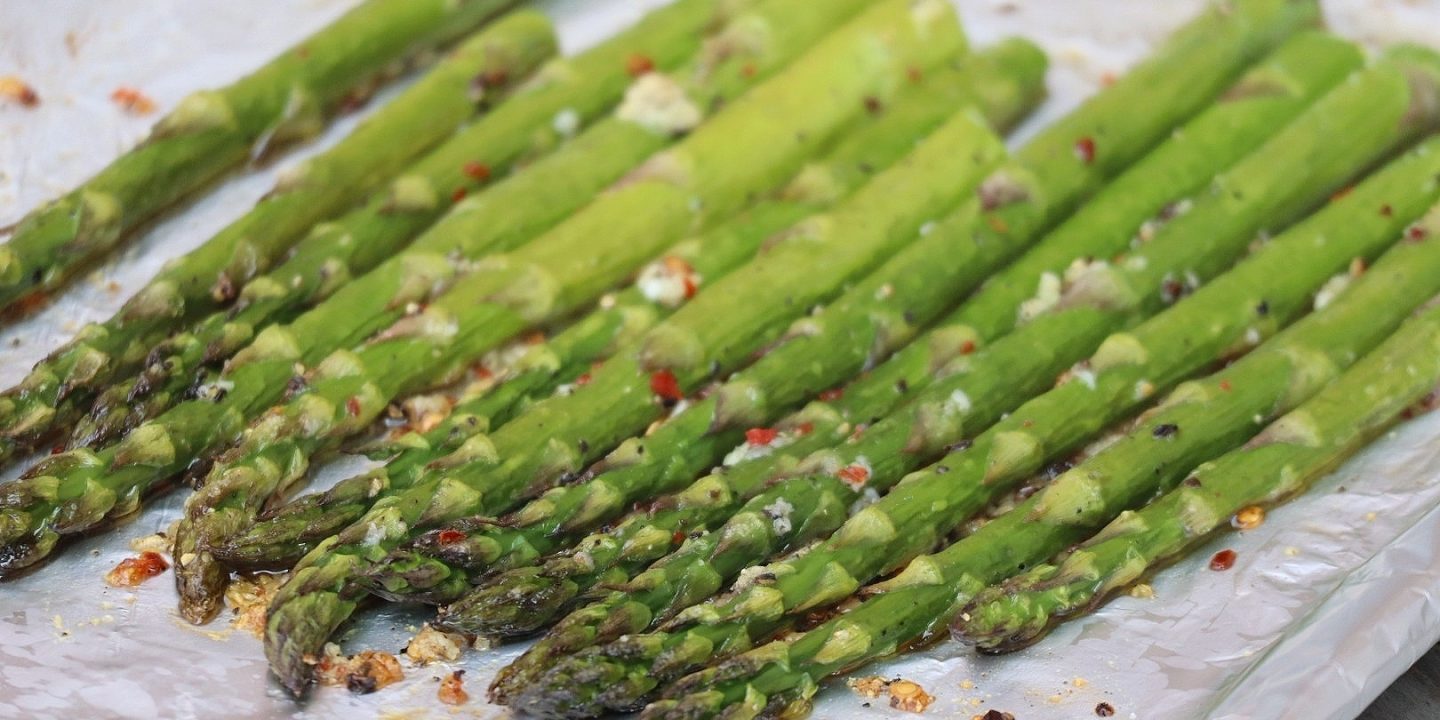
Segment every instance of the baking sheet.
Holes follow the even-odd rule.
[[[1429,416],[1392,433],[1305,496],[1271,513],[1261,529],[1223,537],[1153,579],[1155,599],[1119,598],[1092,616],[1070,623],[1036,648],[1003,658],[977,658],[949,643],[863,671],[914,678],[938,699],[926,716],[967,718],[993,707],[1025,719],[1092,717],[1097,702],[1110,702],[1122,718],[1352,718],[1440,636],[1440,416]],[[0,586],[0,717],[304,717],[505,717],[481,699],[491,674],[521,651],[519,645],[465,655],[454,667],[465,668],[472,701],[459,709],[438,704],[435,685],[452,666],[406,667],[407,681],[367,697],[325,688],[304,705],[294,704],[268,679],[258,641],[219,622],[197,630],[176,617],[168,575],[131,592],[105,587],[101,576],[130,552],[128,540],[166,528],[179,513],[180,495],[158,500],[120,530],[73,544],[44,570]],[[0,105],[0,226],[87,177],[143,135],[155,116],[128,117],[107,99],[121,85],[139,88],[166,108],[192,89],[226,83],[353,5],[356,0],[110,0],[0,0],[0,75],[18,74],[35,85],[43,102],[35,111]],[[1019,32],[1040,41],[1052,55],[1051,99],[1019,136],[1072,107],[1107,73],[1117,72],[1200,6],[1200,0],[956,0],[977,44]],[[285,158],[274,168],[233,178],[219,190],[164,222],[33,320],[0,331],[0,384],[13,385],[30,365],[89,319],[103,319],[165,260],[188,250],[246,210],[302,152]],[[1325,8],[1338,31],[1373,44],[1412,38],[1440,49],[1440,0],[1329,0]],[[566,49],[580,49],[665,0],[555,0],[539,3],[558,20]],[[365,614],[344,639],[347,649],[399,650],[426,615],[423,610],[387,607]],[[818,695],[815,717],[895,717],[903,714],[865,702],[841,686]],[[1226,574],[1205,570],[1207,556],[1222,546],[1237,550],[1240,562]],[[320,480],[339,478],[364,466],[353,458],[327,466]],[[351,117],[307,151],[323,148],[356,122]]]

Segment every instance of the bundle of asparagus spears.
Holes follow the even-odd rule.
[[[142,143],[80,188],[26,216],[0,251],[0,302],[25,306],[227,171],[318,132],[350,95],[440,51],[434,65],[336,145],[289,171],[259,205],[156,276],[105,322],[88,325],[0,397],[0,458],[55,448],[0,488],[0,577],[38,569],[80,535],[108,530],[158,495],[192,484],[169,548],[182,617],[200,625],[215,619],[235,578],[283,573],[264,617],[263,645],[276,679],[298,698],[327,670],[327,643],[371,600],[433,605],[440,631],[498,639],[539,638],[493,680],[489,699],[536,717],[587,717],[640,710],[644,718],[789,717],[804,713],[824,680],[947,634],[988,654],[1022,648],[1232,525],[1252,523],[1435,398],[1440,356],[1440,53],[1403,44],[1372,54],[1324,30],[1314,0],[1231,0],[1211,6],[1129,71],[1010,151],[1003,138],[1045,99],[1046,56],[1026,39],[973,48],[945,0],[676,0],[594,47],[561,59],[545,16],[503,2],[369,0],[241,82],[185,100]],[[305,490],[314,467],[342,452],[367,454],[377,466],[325,489]],[[892,703],[923,710],[924,690],[894,683]]]

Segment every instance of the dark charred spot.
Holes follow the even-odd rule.
[[[1157,439],[1164,439],[1172,437],[1178,434],[1179,430],[1178,424],[1164,423],[1156,426],[1152,431],[1152,436]]]
[[[1267,301],[1262,300],[1255,308],[1256,314],[1262,317],[1269,315],[1270,307]]]

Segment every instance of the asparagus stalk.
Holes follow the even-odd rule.
[[[1435,198],[1433,141],[1271,243],[1255,257],[1155,318],[1106,340],[1088,364],[1077,366],[1074,380],[1041,395],[922,472],[912,474],[890,494],[848,520],[834,536],[799,557],[754,571],[775,580],[746,586],[710,604],[690,608],[662,627],[664,631],[634,641],[618,640],[606,660],[587,659],[562,662],[553,670],[555,685],[527,691],[528,702],[550,713],[557,702],[593,713],[604,707],[630,707],[664,681],[763,639],[796,614],[821,608],[846,598],[861,584],[921,553],[976,512],[1061,453],[1067,452],[1165,387],[1260,338],[1303,309],[1311,290],[1357,255],[1370,256]],[[550,694],[577,671],[597,684]],[[1407,205],[1399,218],[1379,210],[1393,201]],[[1381,73],[1399,81],[1405,74],[1385,65],[1365,76]],[[1259,188],[1247,183],[1221,185],[1250,194]],[[664,654],[665,675],[649,666]],[[1003,365],[986,375],[1008,377]],[[1167,228],[1178,237],[1181,220]],[[1306,264],[1296,263],[1297,253],[1304,253]],[[1077,305],[1095,314],[1095,306]]]
[[[637,360],[626,365],[610,362],[604,383],[596,379],[567,403],[547,412],[527,414],[530,429],[519,423],[508,425],[496,439],[525,438],[514,451],[497,441],[503,464],[484,457],[465,468],[448,468],[449,480],[472,487],[482,484],[487,492],[467,511],[487,513],[511,507],[517,498],[530,497],[542,491],[575,465],[572,448],[592,449],[612,447],[656,416],[654,405],[643,403],[646,369],[663,368],[682,390],[702,380],[705,350],[717,348],[734,352],[742,343],[745,315],[730,311],[713,315],[687,329],[678,317],[656,329]],[[1014,168],[995,174],[981,191],[985,209],[997,212],[997,221],[985,241],[1013,249],[1011,227],[1023,227],[1069,208],[1104,177],[1121,168],[1173,125],[1171,116],[1147,115],[1131,133],[1120,133],[1085,116],[1054,129],[1028,150],[1036,158],[1064,158],[1041,166],[1049,172],[1042,180],[1020,175]],[[1205,100],[1194,92],[1226,82],[1225,69],[1199,70],[1197,83],[1182,88],[1165,83],[1153,83],[1175,98],[1162,106],[1192,109]],[[796,302],[788,268],[765,287],[772,294],[781,287],[787,292],[775,302]],[[1096,137],[1116,149],[1099,155],[1075,152],[1075,146],[1094,142]],[[1240,25],[1274,14],[1276,8],[1256,4]],[[748,291],[720,301],[729,304],[756,303],[761,291]],[[1145,95],[1137,80],[1112,95]],[[1185,42],[1193,53],[1197,44],[1212,53],[1213,42],[1192,37]],[[1297,6],[1288,5],[1279,11],[1287,29]],[[409,492],[417,498],[428,497],[433,489],[424,485]],[[601,416],[607,422],[589,427],[576,420]],[[970,232],[970,226],[959,219],[949,227]],[[716,369],[729,366],[721,358],[711,358]],[[526,474],[531,478],[528,488],[515,485]],[[680,314],[699,317],[693,305]],[[449,504],[457,513],[468,512],[457,503]],[[444,519],[432,515],[426,519],[433,522]],[[1229,59],[1228,50],[1218,54]]]
[[[1429,353],[1440,339],[1440,309],[1433,308],[1402,324],[1406,314],[1440,289],[1440,246],[1434,240],[1400,244],[1329,307],[1304,320],[1220,373],[1180,387],[1120,441],[1057,478],[1052,485],[943,551],[913,560],[900,575],[870,589],[879,595],[802,636],[771,643],[679,681],[644,714],[645,718],[713,718],[728,706],[727,717],[774,716],[783,709],[798,710],[824,677],[888,654],[935,631],[986,586],[1079,541],[1128,507],[1185,478],[1196,465],[1246,441],[1268,420],[1298,406],[1337,378],[1338,373],[1395,330],[1395,339],[1380,351],[1409,351],[1410,343],[1422,344]],[[986,459],[972,454],[977,469]]]
[[[75,190],[27,214],[0,250],[0,307],[11,308],[28,293],[52,291],[84,265],[120,244],[137,226],[209,184],[226,171],[271,154],[282,145],[312,136],[355,95],[363,95],[398,64],[457,39],[512,3],[505,0],[418,0],[369,0],[247,76],[226,87],[192,94],[155,125],[148,139]]]
[[[456,569],[437,564],[431,569],[428,558],[404,550],[369,576],[375,587],[388,597],[425,593],[430,601],[452,599],[469,587],[466,569],[482,573],[557,550],[565,538],[618,515],[620,509],[637,500],[687,481],[734,444],[733,432],[706,433],[705,426],[716,426],[716,397],[727,397],[726,385],[717,394],[699,401],[643,441],[630,441],[597,466],[600,477],[591,482],[556,488],[498,522],[465,523],[476,530],[466,543],[435,543],[437,533],[455,533],[454,528],[439,529],[418,539],[418,547],[429,548],[460,564]],[[916,241],[818,315],[798,322],[765,361],[767,383],[797,382],[785,392],[802,393],[833,383],[831,376],[852,372],[894,343],[906,341],[916,325],[933,318],[1007,247],[999,243],[970,246],[957,242],[955,234],[937,230]],[[999,67],[972,70],[992,82],[1022,82],[1030,92],[1004,92],[1003,96],[1036,98],[1045,66],[1043,56],[1031,45],[1015,45],[1021,65],[1012,69],[1020,77],[1005,79]],[[909,114],[923,115],[926,126],[938,121],[946,110],[930,90],[921,89],[921,97],[927,97],[925,113],[907,113],[903,108],[885,124],[897,152],[914,137]],[[676,453],[689,441],[704,447],[703,452]],[[757,366],[741,374],[754,382]],[[806,357],[804,376],[793,373]],[[450,589],[442,591],[430,581],[441,581]],[[832,348],[822,357],[815,353],[822,347]]]
[[[962,62],[939,68],[903,91],[901,98],[879,115],[878,121],[855,130],[824,160],[803,169],[775,199],[764,202],[713,232],[748,236],[746,256],[758,248],[760,239],[844,198],[871,173],[891,165],[918,137],[922,137],[973,96],[992,127],[1006,132],[1028,114],[1043,93],[1044,56],[1030,42],[1011,38]],[[582,377],[595,364],[611,356],[620,346],[612,339],[635,309],[657,310],[667,316],[689,290],[695,290],[703,280],[718,278],[719,268],[697,267],[695,258],[680,258],[681,263],[665,260],[639,273],[648,291],[636,286],[602,302],[602,307],[551,340],[528,349],[521,358],[500,369],[487,367],[489,390],[468,403],[468,411],[489,418],[489,431],[497,428],[520,411],[522,406]],[[370,451],[385,452],[383,448],[401,437],[370,444]],[[715,241],[700,240],[699,248],[709,248]],[[726,271],[738,264],[739,256],[724,266]],[[686,278],[696,287],[686,289]]]
[[[471,262],[456,262],[468,250],[482,253],[485,242],[510,236],[501,218],[472,232],[464,232],[477,218],[468,213],[455,217],[420,246],[389,261],[361,279],[347,283],[326,302],[285,326],[271,326],[229,362],[225,374],[199,399],[182,404],[133,430],[117,443],[100,451],[76,450],[51,457],[30,470],[27,476],[56,490],[10,511],[13,518],[28,514],[27,522],[8,523],[0,541],[7,544],[2,572],[45,558],[61,534],[74,533],[134,509],[144,491],[233,439],[248,422],[280,398],[297,365],[312,367],[337,348],[351,347],[398,319],[404,319],[446,288],[458,273],[471,271]],[[627,187],[608,195],[552,235],[553,240],[514,259],[494,259],[480,281],[469,284],[471,293],[504,279],[506,262],[522,261],[509,276],[513,291],[490,299],[519,307],[532,300],[543,304],[528,309],[543,317],[552,310],[542,303],[552,299],[556,308],[572,307],[586,296],[546,298],[546,285],[535,285],[528,262],[585,241],[586,223],[601,223],[613,213],[628,232],[639,232],[636,209],[649,213],[655,230],[617,257],[600,261],[616,263],[656,246],[655,237],[689,226],[695,213],[688,207],[691,195],[701,200],[702,216],[724,214],[745,198],[743,193],[708,181],[713,174],[670,178],[655,169],[664,163],[689,161],[693,155],[707,163],[718,140],[692,141],[635,173]],[[785,150],[727,180],[743,185],[783,172],[856,111],[845,94],[869,93],[881,80],[874,61],[852,78],[842,78],[841,91],[815,105],[828,111],[767,127],[754,138],[762,142],[781,132],[807,133],[802,143],[784,142]],[[602,155],[662,144],[650,122],[674,109],[691,107],[688,97],[661,94],[675,105],[621,109],[630,120],[604,125],[612,131],[586,133]],[[583,153],[546,166],[571,166],[528,193],[559,200],[556,188],[583,181],[584,171],[606,165]],[[798,52],[789,33],[769,33],[762,49],[766,58]],[[748,83],[746,68],[724,64],[712,73],[742,86]],[[727,131],[750,132],[751,119],[731,112],[719,127]],[[805,13],[811,22],[785,25],[798,33],[823,31],[820,13]],[[736,27],[770,26],[774,17],[758,13]],[[494,332],[463,338],[456,350],[484,342]],[[791,11],[798,0],[771,0],[774,12]],[[599,268],[588,288],[622,267]],[[547,207],[554,204],[516,201],[505,206]],[[954,51],[954,40],[937,46],[935,52]],[[527,171],[523,184],[546,176]],[[565,259],[571,271],[578,253],[571,251]],[[491,192],[487,202],[503,201],[505,196]],[[693,137],[716,137],[712,130]]]
[[[423,593],[426,600],[439,601],[468,588],[469,574],[528,563],[577,540],[579,534],[608,522],[636,501],[670,489],[707,467],[745,438],[744,428],[767,425],[800,399],[873,362],[886,346],[908,340],[906,321],[924,323],[970,285],[958,276],[939,282],[926,274],[946,272],[945,260],[922,258],[911,268],[896,261],[816,318],[802,321],[785,343],[650,436],[623,445],[615,462],[602,462],[593,482],[558,488],[498,522],[467,520],[429,532],[370,577],[383,596]],[[1294,115],[1361,62],[1358,48],[1330,36],[1308,33],[1295,39],[1242,79],[1219,104],[1184,127],[1170,140],[1119,178],[1043,242],[1016,270],[1007,270],[978,297],[999,318],[1016,318],[1018,299],[999,309],[1015,271],[1037,278],[1043,269],[1066,263],[1065,253],[1091,250],[1105,243],[1118,251],[1144,219],[1201,186],[1229,161],[1260,143],[1268,131]],[[682,512],[665,512],[654,534],[667,537],[706,525]],[[733,479],[707,478],[702,486],[724,485],[733,510],[765,485],[739,485]],[[811,411],[812,420],[788,421],[786,428],[805,426],[827,432],[844,422],[845,414]],[[497,608],[478,600],[467,604],[470,624],[482,624]],[[562,593],[542,589],[542,579],[532,572],[516,580],[554,600]],[[993,320],[971,337],[982,342],[993,339],[1008,328]],[[481,594],[527,603],[529,595],[487,587]],[[724,516],[714,502],[703,502],[692,512],[712,520]],[[1025,347],[1019,357],[1000,361],[1013,370],[1036,356]],[[952,253],[971,273],[983,272],[986,263]],[[771,452],[782,449],[793,437],[756,442]],[[1024,385],[1002,388],[1018,396],[1012,404],[1023,401]],[[1234,234],[1237,242],[1250,237],[1244,225]],[[905,308],[900,319],[886,308]],[[864,328],[865,323],[883,323],[891,326]],[[543,623],[532,608],[527,615]]]
[[[332,222],[318,225],[284,264],[245,286],[232,309],[199,320],[191,328],[155,345],[138,345],[130,352],[144,360],[144,374],[105,393],[71,437],[76,446],[104,445],[181,401],[194,398],[214,382],[204,371],[231,358],[269,325],[288,321],[394,255],[423,232],[412,249],[420,253],[458,253],[472,258],[513,248],[554,226],[646,157],[672,141],[671,129],[655,127],[624,113],[597,124],[521,172],[491,186],[487,180],[523,158],[526,148],[567,139],[608,111],[623,96],[637,57],[661,69],[673,68],[695,53],[696,59],[680,72],[695,108],[708,108],[757,83],[854,8],[853,0],[838,3],[770,42],[750,43],[747,34],[765,23],[736,22],[698,54],[703,30],[727,12],[745,8],[754,1],[686,0],[653,12],[629,30],[576,57],[554,62],[513,102],[454,137],[415,164],[363,206]],[[628,93],[634,103],[644,99],[645,88],[671,87],[659,74],[638,79]],[[547,203],[528,202],[543,194]],[[371,333],[386,323],[369,325]]]
[[[1138,511],[1126,511],[1059,563],[1042,565],[978,594],[953,626],[956,636],[986,652],[1010,652],[1037,642],[1056,624],[1093,609],[1113,593],[1189,550],[1220,530],[1247,507],[1274,504],[1300,492],[1400,419],[1402,413],[1433,391],[1440,378],[1440,326],[1432,309],[1427,317],[1411,323],[1300,408],[1271,424],[1242,448],[1196,468],[1184,484]],[[1421,232],[1440,233],[1440,208],[1415,227]]]
[[[344,376],[328,376],[322,367],[318,381],[248,431],[237,447],[214,466],[203,490],[192,497],[177,537],[177,580],[182,590],[182,610],[203,604],[218,607],[217,593],[203,592],[223,583],[224,571],[206,557],[204,537],[224,537],[251,520],[258,505],[304,471],[310,457],[363,429],[397,395],[431,384],[530,324],[546,321],[590,301],[690,227],[697,203],[709,213],[725,212],[769,184],[776,173],[794,171],[805,152],[863,109],[892,61],[887,57],[828,89],[823,81],[836,67],[862,54],[855,49],[875,36],[864,23],[862,29],[827,42],[785,75],[786,83],[812,82],[810,93],[827,99],[791,125],[773,124],[758,132],[736,122],[756,140],[783,137],[796,148],[761,161],[737,159],[698,170],[688,182],[698,191],[693,199],[670,182],[641,179],[616,191],[554,233],[557,241],[540,241],[516,253],[515,262],[501,261],[503,282],[469,279],[420,315],[417,326],[451,327],[445,334],[409,331],[394,339],[386,336],[345,361]],[[946,172],[988,169],[1003,148],[978,120],[966,116],[931,147],[938,152],[963,153],[963,162],[925,165],[914,176],[932,182]],[[902,3],[893,3],[884,13],[867,17],[886,39],[906,32],[944,36],[948,28],[917,24]],[[917,193],[914,211],[926,213],[962,191],[939,183],[936,191]],[[679,157],[661,158],[660,162],[707,160],[703,138]],[[766,307],[754,308],[758,332],[765,330]],[[192,572],[187,558],[200,561],[209,572]],[[792,132],[815,140],[794,144]],[[952,49],[960,43],[951,23]],[[761,102],[774,95],[761,88]],[[871,259],[856,251],[857,262]],[[926,67],[934,61],[920,53]]]
[[[397,173],[414,158],[446,138],[479,109],[494,103],[510,82],[524,77],[555,51],[555,38],[546,18],[535,12],[519,12],[499,21],[465,42],[409,89],[369,118],[341,143],[286,172],[277,185],[253,209],[192,252],[165,267],[109,320],[85,326],[74,339],[39,362],[23,382],[0,396],[0,460],[32,449],[56,429],[76,421],[94,390],[143,362],[143,349],[162,338],[173,325],[222,308],[255,272],[271,266],[315,223],[360,198],[382,180]]]
[[[690,225],[696,207],[702,219],[724,214],[745,201],[747,195],[775,181],[778,173],[793,172],[801,159],[871,101],[887,101],[911,67],[927,68],[964,45],[950,7],[941,1],[893,2],[878,5],[832,36],[782,74],[730,106],[676,148],[657,157],[632,176],[628,184],[567,223],[578,239],[623,231],[642,214],[648,231],[630,239],[626,251],[646,247],[646,237],[669,235]],[[327,540],[311,553],[274,602],[267,634],[267,649],[275,669],[287,686],[298,692],[306,686],[311,668],[302,661],[354,607],[341,593],[356,565],[373,553],[348,532]],[[913,191],[915,211],[930,214],[962,191],[934,181],[939,172],[975,173],[992,163],[1001,146],[978,119],[967,117],[925,148],[938,151],[934,157],[915,157],[913,179],[897,187]],[[394,497],[373,517],[354,526],[382,529],[372,550],[393,548],[409,524],[424,519],[424,507],[441,498],[438,509],[447,509],[451,500],[464,513],[480,495],[454,480],[416,506],[417,493]],[[848,266],[861,265],[887,246],[882,241],[843,252],[833,273],[818,274],[812,285],[839,284]],[[555,294],[542,287],[519,298],[532,300],[519,310],[562,306],[580,297],[580,293]],[[738,136],[771,150],[759,159],[734,153],[733,142]],[[556,451],[541,459],[562,467],[580,459],[574,449],[551,446]],[[575,250],[568,245],[552,257],[535,258],[557,266]],[[510,324],[514,311],[491,313],[497,326]],[[462,332],[457,348],[468,352],[476,341]],[[902,238],[908,218],[902,215],[894,232]],[[771,251],[770,259],[791,254]],[[956,151],[957,157],[942,157],[946,151]],[[821,241],[814,248],[830,249]]]
[[[935,127],[962,99],[972,95],[965,86],[972,70],[943,69],[905,91],[905,97],[880,120],[857,131],[832,151],[824,162],[810,164],[781,194],[782,199],[760,206],[693,243],[683,243],[676,254],[656,263],[664,267],[672,258],[681,258],[691,277],[719,279],[757,249],[762,239],[807,209],[816,209],[839,199],[866,177],[868,171],[890,164],[912,144],[915,133]],[[1034,67],[1008,71],[1017,77],[1007,77],[995,63],[1017,57],[1035,60],[1034,46],[1022,43],[1008,43],[981,63],[981,69],[998,73],[988,78],[986,98],[994,100],[988,109],[1002,122],[1013,122],[1033,100],[1038,91],[1040,74]],[[470,419],[487,411],[488,397],[460,407],[466,433],[438,429],[434,432],[443,442],[425,442],[401,463],[405,468],[428,462],[439,459],[489,423],[473,423]],[[578,329],[589,334],[591,325],[599,327],[601,337],[614,335],[612,327],[636,325],[625,320],[639,311],[652,318],[658,309],[642,291],[633,288],[620,296],[631,298],[596,312],[595,323],[585,323]],[[526,365],[553,365],[555,361],[521,360]],[[551,348],[537,347],[532,350],[545,355],[553,352]],[[212,588],[218,581],[204,581]],[[196,591],[186,595],[200,597]]]

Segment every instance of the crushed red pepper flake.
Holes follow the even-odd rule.
[[[576,378],[575,385],[580,386],[588,385],[592,379],[592,374],[589,372],[585,372]]]
[[[1233,385],[1231,383],[1228,379],[1222,379],[1219,383],[1219,387],[1222,391],[1229,392],[1233,389]]]
[[[795,433],[800,436],[808,435],[814,431],[814,424],[811,422],[803,422],[795,429]]]
[[[490,179],[491,175],[491,169],[486,164],[475,161],[471,161],[464,164],[462,171],[468,177],[478,182],[484,182]]]
[[[632,77],[639,77],[654,71],[655,67],[655,63],[649,56],[639,53],[635,53],[628,57],[626,63],[626,72]]]
[[[870,474],[869,470],[860,465],[849,465],[837,471],[836,475],[843,481],[852,486],[857,487],[863,486],[868,479]]]
[[[1335,191],[1330,198],[1331,202],[1341,200],[1353,192],[1354,188],[1353,186],[1347,186]]]
[[[161,554],[153,551],[144,551],[137,557],[127,558],[123,560],[105,576],[105,583],[115,587],[136,587],[149,579],[159,575],[169,568],[169,564]]]
[[[844,393],[843,389],[839,388],[834,388],[820,392],[818,396],[821,401],[826,402],[830,402],[838,400],[842,398]]]
[[[662,261],[666,270],[682,278],[684,295],[687,300],[693,298],[698,290],[698,285],[695,272],[692,265],[683,258],[673,255],[667,255]]]
[[[31,85],[15,76],[2,76],[0,80],[0,97],[14,102],[23,107],[30,108],[36,107],[41,103],[38,94]]]
[[[1218,552],[1213,555],[1209,563],[1209,567],[1212,571],[1221,572],[1226,571],[1232,568],[1236,561],[1237,555],[1235,551],[1230,549],[1226,549]]]
[[[472,375],[477,379],[483,380],[492,378],[494,374],[490,369],[482,365],[476,365],[472,371]]]
[[[969,355],[974,353],[976,349],[976,343],[972,340],[965,340],[960,347],[960,355]]]
[[[1074,147],[1076,155],[1085,165],[1092,165],[1096,157],[1096,144],[1093,138],[1087,136],[1077,140]]]
[[[682,544],[686,536],[684,532],[679,530],[677,530],[672,533],[672,543],[676,545]]]
[[[678,380],[672,371],[664,369],[652,373],[650,377],[650,386],[652,393],[667,401],[677,402],[683,398],[683,393],[680,388]]]
[[[1393,207],[1389,204],[1385,204],[1381,206],[1380,211],[1381,216],[1386,217],[1393,217]]]
[[[768,446],[777,439],[779,435],[779,431],[771,428],[753,428],[746,431],[745,435],[747,443],[753,446]]]
[[[741,68],[741,73],[743,77],[748,79],[753,78],[758,74],[758,69],[754,63],[747,63]]]
[[[451,545],[462,541],[466,539],[466,535],[462,532],[454,529],[442,529],[437,535],[437,541],[442,545]]]
[[[464,199],[467,196],[468,192],[467,188],[463,187],[456,187],[451,194],[451,199],[452,203],[457,203]]]
[[[1420,241],[1426,238],[1428,234],[1428,232],[1425,227],[1418,225],[1413,225],[1407,230],[1406,235],[1407,239],[1414,242]]]
[[[110,97],[112,101],[131,114],[140,115],[151,113],[157,108],[155,102],[134,87],[122,86],[113,91]]]
[[[346,402],[346,412],[352,417],[357,417],[361,414],[362,408],[359,398],[355,396],[350,396]]]

